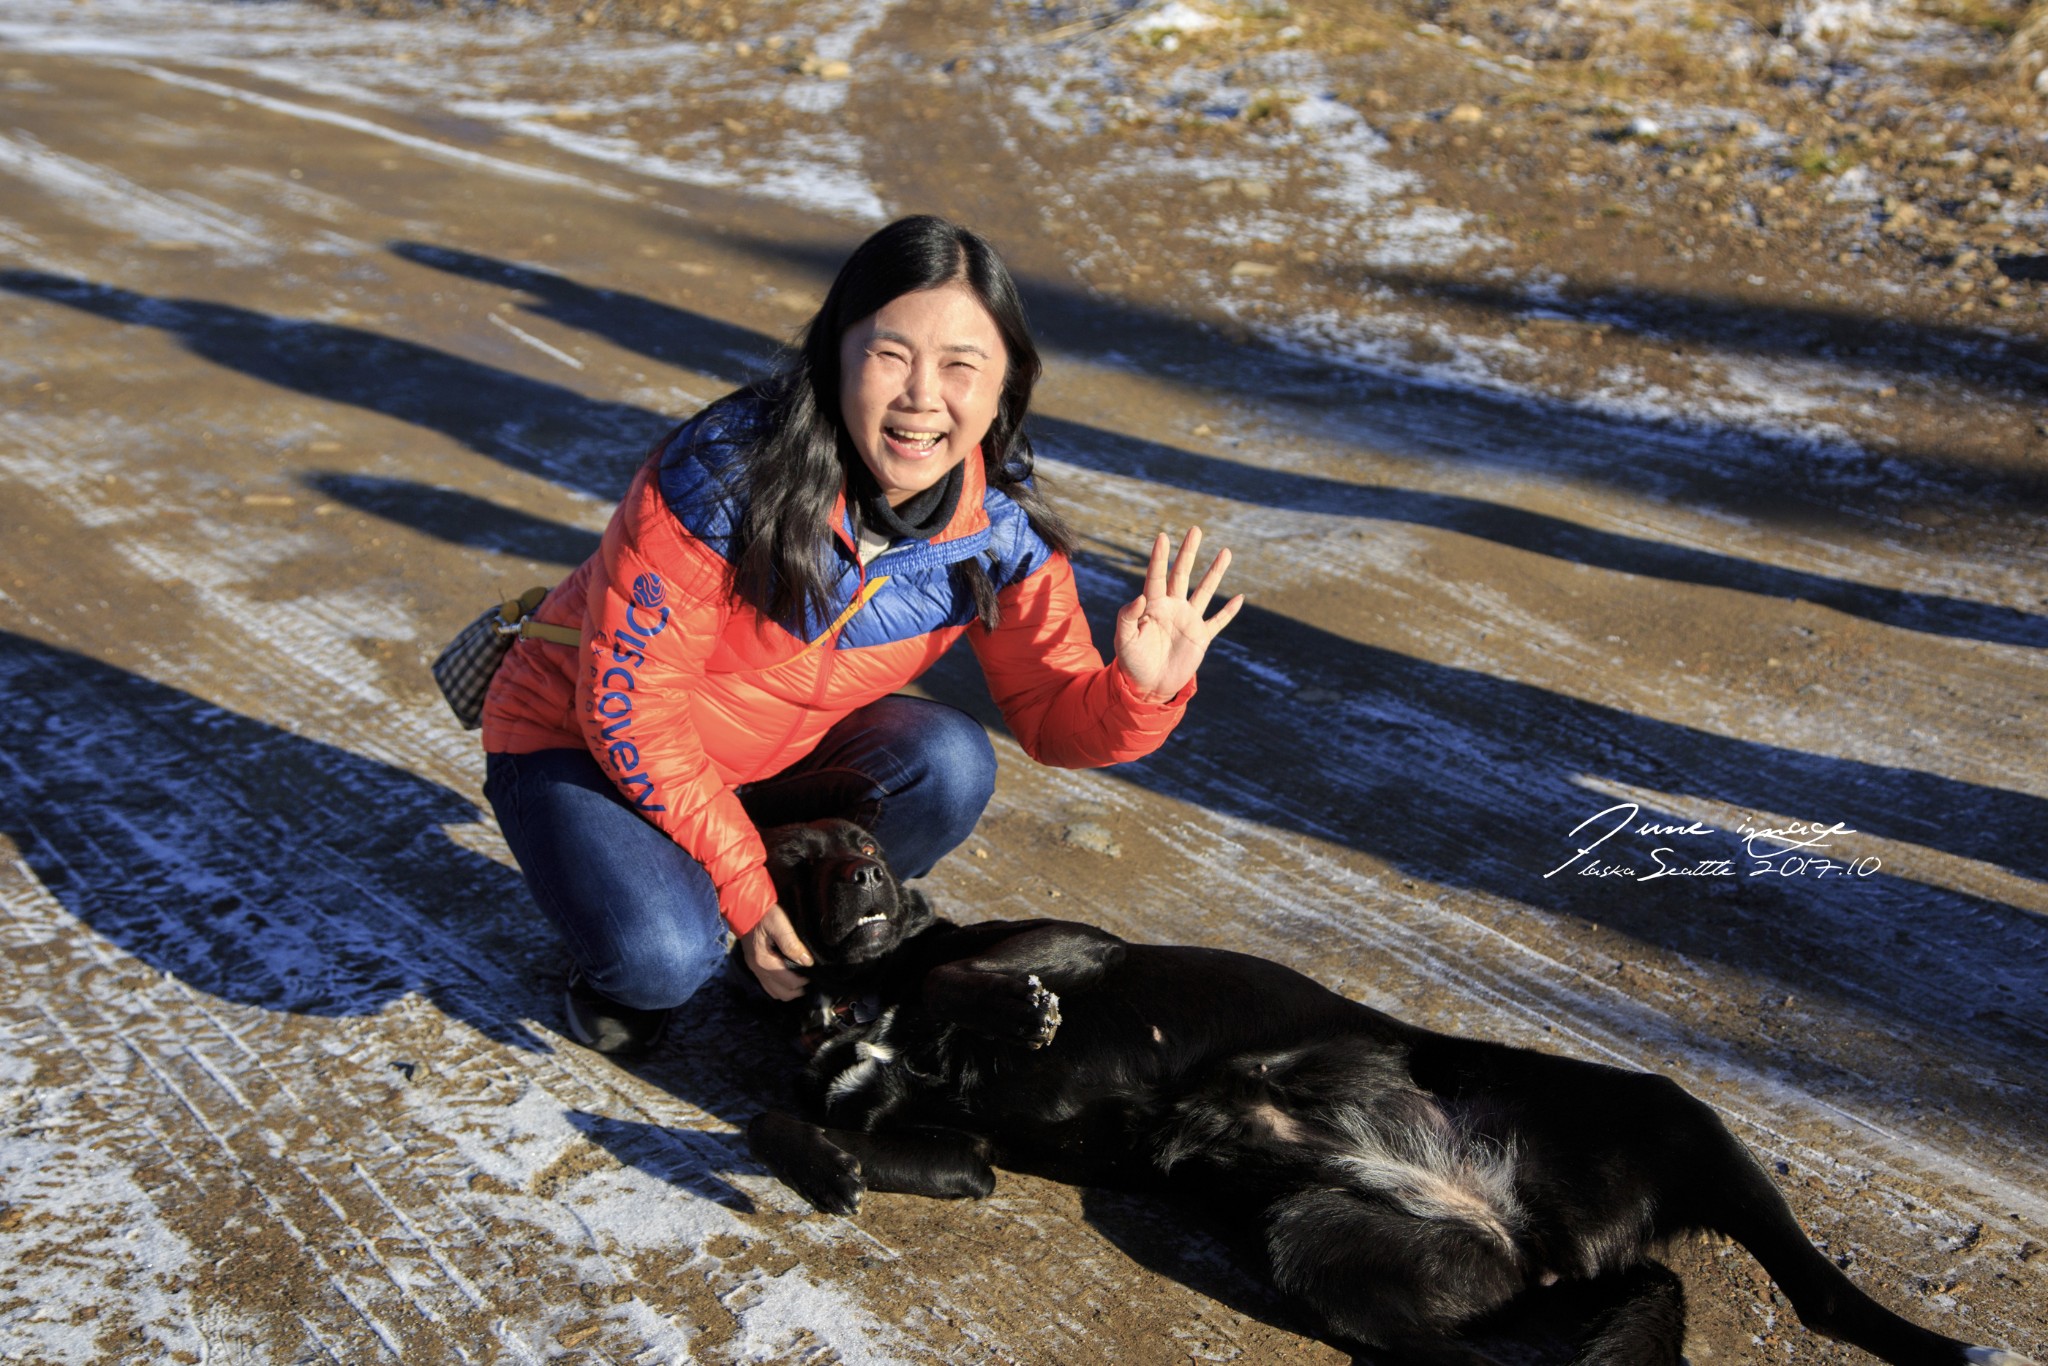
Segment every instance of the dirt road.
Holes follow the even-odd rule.
[[[1138,937],[1257,949],[1415,1021],[1670,1073],[1715,1103],[1769,1164],[1818,1242],[1876,1295],[1946,1332],[2048,1356],[2048,784],[2041,361],[2021,215],[1956,220],[2008,302],[1965,310],[1875,225],[1867,261],[1790,255],[1734,220],[1603,217],[1543,247],[1451,141],[1501,124],[1395,82],[1524,76],[1436,31],[1403,30],[1373,84],[1273,27],[1271,71],[1160,65],[1201,30],[1075,28],[1057,13],[945,0],[769,7],[726,30],[692,5],[669,37],[533,19],[375,21],[290,4],[0,2],[0,1294],[0,1358],[31,1361],[1337,1362],[1201,1233],[1149,1202],[1011,1176],[974,1207],[875,1196],[854,1221],[813,1215],[749,1161],[737,1126],[782,1095],[792,1054],[718,991],[690,1007],[671,1048],[621,1069],[558,1037],[559,957],[480,802],[481,754],[445,713],[423,664],[476,611],[583,558],[647,441],[757,366],[808,312],[845,248],[888,215],[932,208],[976,222],[1013,254],[1052,360],[1036,429],[1046,479],[1083,534],[1082,587],[1105,625],[1154,530],[1197,522],[1233,548],[1250,607],[1206,665],[1188,723],[1154,760],[1099,774],[1039,770],[1007,739],[964,653],[926,683],[991,723],[1004,772],[980,835],[929,879],[934,897],[964,917],[1062,914]],[[1696,1362],[1862,1360],[1806,1333],[1744,1254],[1684,1249]],[[1097,138],[1088,120],[1154,96],[1183,113]],[[1273,69],[1299,86],[1283,128],[1255,113]],[[1573,851],[1621,820],[1707,832],[1613,837],[1582,858]],[[1642,131],[1577,154],[1622,158],[1666,155]]]

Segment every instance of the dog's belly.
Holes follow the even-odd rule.
[[[950,1115],[927,1117],[982,1133],[997,1143],[1001,1164],[1073,1181],[1133,1181],[1163,1174],[1162,1158],[1189,1100],[1244,1066],[1245,1059],[1310,1048],[1337,1039],[1387,1062],[1389,1080],[1404,1082],[1409,1027],[1338,995],[1286,967],[1242,954],[1198,948],[1132,945],[1118,967],[1060,997],[1060,1031],[1045,1049],[1027,1050],[999,1042],[957,1039],[968,1052],[955,1076],[986,1077],[984,1084],[940,1088]],[[1286,1112],[1270,1105],[1262,1126],[1280,1142],[1299,1136]]]

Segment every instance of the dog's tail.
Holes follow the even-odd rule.
[[[1919,1326],[1879,1304],[1855,1284],[1810,1241],[1780,1190],[1743,1143],[1727,1130],[1709,1106],[1673,1085],[1673,1103],[1693,1111],[1683,1139],[1666,1148],[1665,1189],[1696,1192],[1687,1209],[1671,1211],[1688,1224],[1725,1234],[1746,1248],[1779,1286],[1806,1327],[1858,1347],[1896,1366],[2035,1366],[2029,1358],[2002,1349],[1970,1345]]]

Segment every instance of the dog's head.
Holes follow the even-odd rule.
[[[776,887],[779,903],[816,960],[810,974],[814,980],[838,977],[881,960],[911,936],[933,923],[934,915],[921,893],[903,888],[889,868],[877,840],[857,824],[841,819],[780,826],[766,833],[767,866]]]

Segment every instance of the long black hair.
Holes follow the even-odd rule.
[[[842,266],[821,306],[780,368],[740,392],[763,404],[764,421],[746,454],[748,508],[730,550],[733,594],[771,619],[828,618],[829,517],[837,492],[862,465],[841,417],[840,344],[847,329],[903,295],[954,283],[966,285],[994,320],[1008,355],[999,408],[981,444],[986,483],[1014,500],[1039,536],[1061,553],[1072,553],[1072,535],[1029,480],[1034,456],[1023,423],[1042,367],[1013,278],[992,246],[975,232],[937,216],[923,215],[896,220],[862,242]],[[999,620],[996,591],[978,557],[956,563],[953,572],[972,596],[980,622],[992,629]]]

